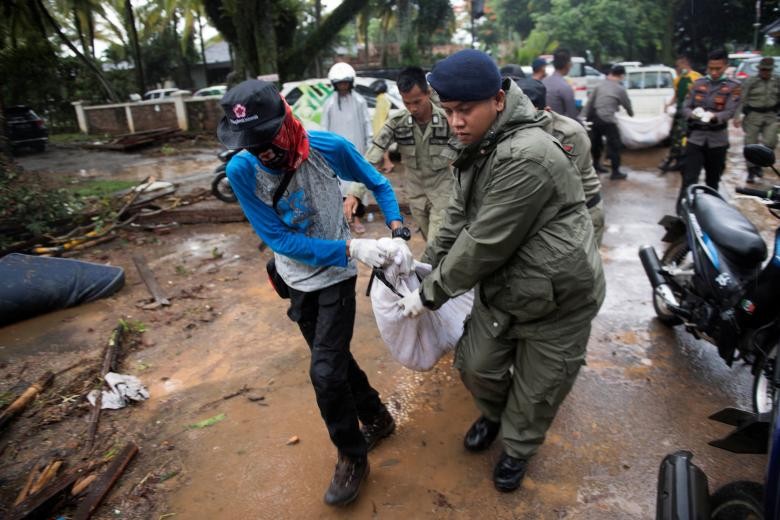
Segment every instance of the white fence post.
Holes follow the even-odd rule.
[[[125,104],[125,111],[129,133],[135,133],[135,127],[130,104]]]
[[[181,93],[176,92],[171,95],[173,99],[177,117],[178,125],[180,129],[184,131],[188,131],[188,121],[187,112],[184,100],[184,98]]]
[[[84,110],[84,101],[76,101],[71,103],[74,106],[80,131],[85,134],[89,133],[88,125]]]

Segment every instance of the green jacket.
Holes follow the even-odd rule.
[[[434,308],[474,287],[481,302],[490,312],[496,337],[508,332],[516,335],[549,337],[573,332],[585,325],[596,315],[605,295],[605,282],[600,258],[595,245],[592,223],[584,203],[585,199],[580,175],[558,140],[543,130],[547,120],[513,82],[505,82],[506,107],[482,141],[464,148],[455,163],[456,182],[444,222],[435,240],[426,250],[422,258],[435,266],[433,272],[422,281],[422,300]]]

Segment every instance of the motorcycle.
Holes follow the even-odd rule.
[[[215,197],[227,203],[233,203],[237,202],[237,198],[231,187],[226,174],[226,168],[227,164],[234,155],[240,151],[238,148],[234,150],[225,150],[219,153],[218,157],[222,163],[217,168],[211,184],[211,190]]]
[[[656,507],[656,520],[734,520],[738,519],[769,520],[780,520],[780,422],[778,418],[778,402],[771,412],[757,414],[727,407],[709,418],[737,427],[726,437],[709,443],[710,445],[736,453],[761,454],[769,453],[763,485],[757,482],[741,480],[726,483],[710,495],[707,475],[691,461],[693,453],[683,450],[667,455],[660,465],[657,484]],[[780,387],[780,358],[775,357],[771,382],[773,389]]]
[[[776,388],[771,384],[780,338],[780,226],[776,231],[773,258],[761,269],[767,254],[767,247],[754,225],[734,207],[727,203],[717,191],[704,185],[691,185],[680,202],[679,216],[665,216],[659,223],[667,230],[663,240],[670,244],[660,260],[653,246],[645,245],[639,248],[639,256],[653,290],[653,304],[658,319],[667,326],[684,325],[686,330],[698,339],[704,339],[716,346],[720,356],[729,367],[738,359],[751,366],[753,381],[752,397],[754,412],[771,413]],[[780,219],[780,185],[770,190],[737,188],[737,193],[760,197],[773,216]],[[774,168],[774,151],[762,145],[747,145],[744,150],[745,159],[755,164]]]

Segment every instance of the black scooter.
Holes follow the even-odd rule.
[[[219,153],[218,157],[222,163],[215,169],[215,176],[212,181],[211,186],[211,190],[215,197],[227,203],[233,203],[237,202],[237,198],[231,187],[226,174],[226,168],[227,164],[234,155],[240,151],[239,148],[234,150],[226,150]]]
[[[667,231],[662,241],[671,243],[660,261],[653,246],[640,246],[639,255],[648,278],[653,288],[653,303],[658,319],[667,326],[681,324],[698,339],[705,339],[717,347],[720,355],[729,366],[737,359],[751,366],[754,377],[753,392],[753,406],[756,413],[770,413],[776,391],[771,383],[780,339],[780,228],[776,231],[774,253],[770,261],[761,269],[768,252],[766,244],[752,223],[723,199],[718,192],[704,185],[693,185],[688,188],[680,206],[680,216],[666,216],[659,222]],[[736,188],[738,193],[761,197],[773,215],[780,219],[780,185],[770,190]],[[745,158],[754,164],[773,167],[775,156],[772,150],[762,145],[747,145],[744,150]]]

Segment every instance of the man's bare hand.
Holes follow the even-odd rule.
[[[351,222],[358,208],[360,202],[359,199],[351,195],[347,195],[343,203],[343,212],[346,219]]]

